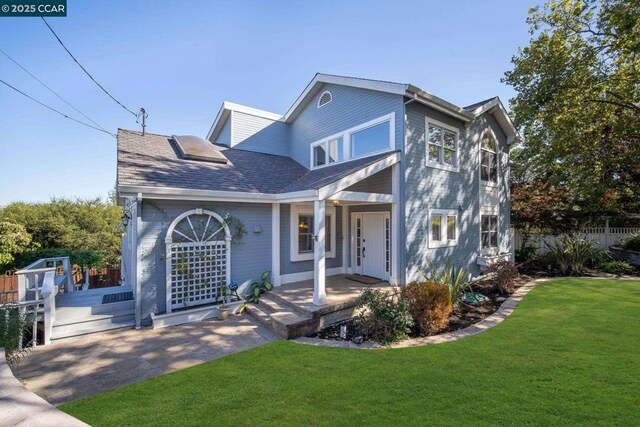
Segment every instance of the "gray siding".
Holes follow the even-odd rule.
[[[290,221],[291,205],[287,204],[281,204],[280,231],[281,238],[280,249],[280,254],[281,274],[288,274],[313,271],[314,267],[313,260],[299,261],[292,262],[290,256],[290,240],[291,236]],[[336,207],[336,257],[326,259],[326,269],[342,267],[342,248],[344,236],[342,230],[342,207]]]
[[[241,243],[232,243],[231,256],[231,280],[241,282],[258,280],[262,272],[271,270],[271,204],[265,204],[170,201],[142,201],[142,226],[139,232],[139,245],[141,252],[141,317],[144,323],[148,323],[150,313],[165,313],[166,277],[165,246],[164,242],[167,230],[173,219],[185,211],[197,208],[209,209],[223,216],[228,213],[237,218],[244,224],[247,232]],[[256,226],[261,226],[262,232],[255,233]]]
[[[480,249],[480,203],[479,142],[480,135],[487,126],[491,126],[499,140],[501,151],[502,170],[508,170],[508,149],[505,136],[493,118],[487,115],[480,117],[470,126],[465,128],[463,123],[427,107],[414,103],[406,106],[406,143],[404,160],[405,185],[406,249],[407,281],[417,278],[417,272],[422,269],[426,269],[428,262],[443,266],[448,256],[455,265],[464,267],[475,276],[480,272],[475,262]],[[460,133],[459,161],[460,172],[452,172],[426,167],[425,130],[425,116],[432,118],[458,128]],[[441,248],[428,248],[429,228],[428,215],[429,209],[458,210],[459,233],[457,246]],[[510,208],[508,198],[508,182],[505,178],[505,173],[500,173],[501,196],[500,201],[500,251],[508,251],[510,247],[508,235]]]
[[[231,121],[232,120],[228,119],[227,120],[217,139],[214,143],[229,146],[231,145]]]
[[[233,120],[233,136],[232,140],[234,148],[277,155],[289,156],[289,125],[285,123],[236,111],[231,113],[231,120]]]
[[[392,194],[392,183],[391,168],[387,168],[382,171],[363,180],[345,189],[345,191],[364,192],[387,194]]]
[[[396,146],[401,147],[403,139],[403,96],[362,89],[336,85],[324,85],[317,94],[299,114],[291,125],[291,157],[306,167],[310,168],[310,144],[316,142],[321,139],[390,113],[395,112]],[[324,90],[329,90],[332,94],[332,101],[321,108],[317,108],[317,100]]]

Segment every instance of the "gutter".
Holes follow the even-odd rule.
[[[471,122],[474,118],[473,114],[442,99],[422,90],[410,84],[407,87],[406,96],[410,98],[414,98],[416,101],[463,121],[464,122]]]

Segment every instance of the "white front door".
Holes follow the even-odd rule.
[[[364,213],[355,213],[354,216],[355,270],[356,273],[386,280],[389,278],[390,255],[389,250],[390,241],[389,218],[389,214],[385,212],[366,212]]]

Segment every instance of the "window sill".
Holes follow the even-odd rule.
[[[429,161],[426,161],[426,166],[431,168],[448,171],[450,172],[454,172],[458,173],[459,171],[459,167],[455,166],[438,163]]]
[[[314,253],[307,253],[303,254],[293,254],[290,259],[291,262],[312,261],[313,261],[314,257]],[[333,252],[325,252],[325,258],[327,258],[331,259],[335,258],[335,253]]]
[[[453,247],[457,246],[457,240],[452,240],[444,242],[433,241],[429,241],[429,248],[431,249],[449,247]]]

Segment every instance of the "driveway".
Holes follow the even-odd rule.
[[[37,347],[14,368],[14,373],[28,389],[55,405],[78,399],[166,373],[182,369],[230,354],[243,351],[279,339],[276,335],[246,316],[230,316],[224,323],[216,320],[193,323],[160,329],[120,330],[69,339],[46,346]]]

